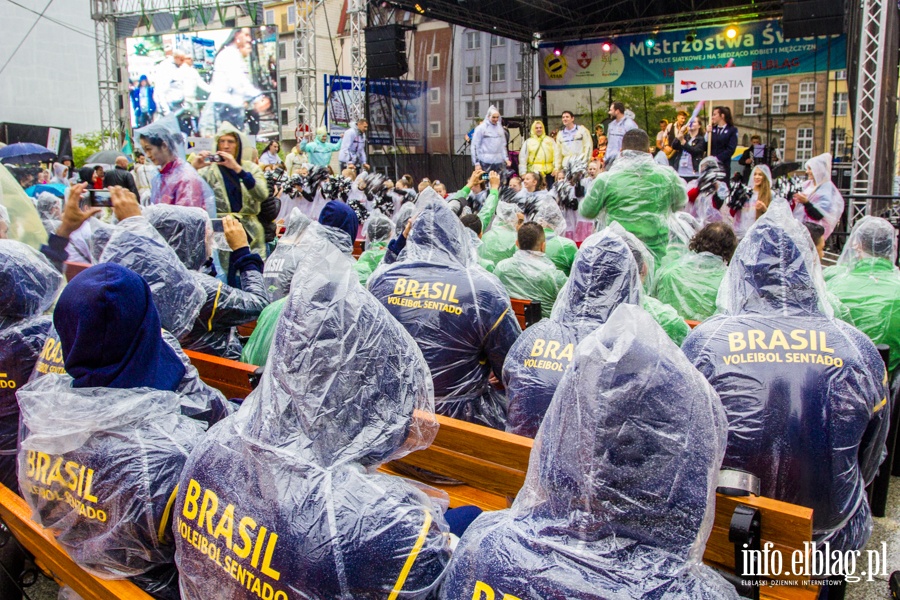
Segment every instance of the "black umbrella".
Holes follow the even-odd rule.
[[[777,178],[782,176],[786,176],[793,172],[801,169],[801,162],[790,162],[788,163],[783,163],[773,169],[772,174],[773,179],[777,179]]]
[[[30,143],[15,143],[7,146],[0,148],[0,161],[4,164],[32,164],[47,160],[54,159],[57,155],[49,149],[41,145]]]
[[[118,157],[126,157],[132,163],[132,159],[122,152],[117,150],[104,150],[96,153],[89,157],[85,163],[86,164],[98,164],[113,165]]]

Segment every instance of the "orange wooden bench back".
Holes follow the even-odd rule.
[[[85,263],[76,262],[68,261],[64,261],[64,274],[67,281],[71,281],[74,276],[75,276],[84,270],[92,266],[92,265]]]

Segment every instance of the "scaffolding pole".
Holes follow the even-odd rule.
[[[349,8],[348,12],[350,31],[350,59],[352,64],[351,77],[350,104],[348,108],[351,123],[354,123],[365,116],[365,94],[366,56],[363,36],[366,23],[366,0],[349,0]]]
[[[118,114],[118,62],[115,29],[115,0],[93,0],[92,13],[95,29],[101,133],[101,148],[106,149],[118,149],[121,130]]]
[[[294,41],[297,84],[296,100],[297,108],[297,127],[308,126],[310,132],[318,125],[316,79],[317,74],[315,10],[323,0],[295,0],[296,24],[294,31]]]
[[[533,106],[535,94],[535,59],[536,51],[531,43],[521,43],[521,55],[522,71],[521,75],[522,85],[521,93],[522,101],[522,110],[523,126],[522,133],[523,137],[527,137],[526,132],[528,132],[534,115]]]

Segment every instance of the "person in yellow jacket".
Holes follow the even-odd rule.
[[[541,121],[537,120],[531,124],[531,137],[524,140],[519,156],[519,172],[522,177],[528,172],[536,172],[541,174],[545,179],[561,168],[561,153],[556,141],[545,133],[544,126]]]

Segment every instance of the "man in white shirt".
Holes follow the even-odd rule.
[[[575,124],[574,114],[568,110],[562,112],[561,119],[562,117],[563,127],[557,134],[556,139],[561,151],[561,159],[560,164],[564,163],[565,159],[570,156],[577,156],[583,158],[586,163],[590,161],[593,150],[593,141],[589,132],[584,126]]]
[[[608,170],[621,149],[623,136],[626,132],[639,128],[633,120],[625,115],[625,107],[623,103],[617,101],[610,104],[609,114],[612,119],[608,125],[607,130],[607,147],[604,159],[604,167]]]

